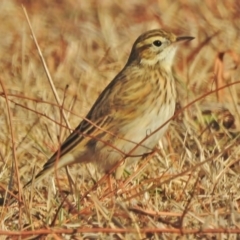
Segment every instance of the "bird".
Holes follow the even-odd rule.
[[[177,47],[179,42],[192,40],[195,37],[187,36],[182,36],[178,37],[171,32],[160,29],[154,29],[141,34],[136,40],[133,45],[128,60],[123,68],[101,93],[86,116],[49,159],[44,165],[41,171],[23,187],[29,186],[32,182],[36,183],[60,168],[75,163],[94,163],[98,172],[102,173],[106,173],[112,169],[115,165],[125,158],[124,163],[116,171],[116,180],[122,177],[124,166],[139,160],[148,152],[154,148],[167,130],[169,123],[160,128],[165,123],[174,115],[177,94],[176,93],[175,80],[173,75],[172,68]]]

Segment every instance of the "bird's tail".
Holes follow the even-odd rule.
[[[74,155],[69,152],[58,159],[56,155],[53,155],[46,163],[43,167],[43,169],[34,177],[28,182],[24,185],[24,189],[25,188],[32,184],[32,182],[36,183],[40,181],[44,178],[52,173],[58,169],[69,164],[73,163],[75,159],[74,160]]]

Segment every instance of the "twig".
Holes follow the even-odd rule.
[[[21,213],[21,206],[20,208],[21,200],[21,189],[19,173],[18,168],[18,163],[16,153],[15,143],[14,138],[15,140],[14,134],[12,122],[12,117],[10,109],[8,97],[7,92],[4,86],[2,79],[0,79],[0,83],[2,88],[5,95],[5,97],[7,108],[8,115],[9,121],[9,126],[11,137],[12,145],[12,149],[14,162],[16,175],[18,187],[19,212],[19,223],[20,229],[22,229],[21,218],[22,220]]]

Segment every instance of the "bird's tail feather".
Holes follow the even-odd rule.
[[[26,184],[25,183],[24,188],[28,187],[32,182],[36,183],[40,181],[44,178],[52,173],[58,169],[69,164],[74,162],[74,155],[70,153],[68,153],[66,154],[57,160],[52,161],[51,157],[48,162],[44,165],[42,170]]]

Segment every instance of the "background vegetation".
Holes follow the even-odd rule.
[[[100,1],[48,0],[37,1],[31,0],[1,0],[0,5],[0,87],[0,185],[3,198],[10,187],[10,195],[20,189],[21,202],[12,204],[6,201],[0,212],[0,236],[8,238],[31,237],[56,239],[239,239],[240,228],[239,133],[240,126],[239,103],[240,90],[239,67],[240,45],[240,2],[236,0],[221,1],[209,0],[181,0],[177,1],[163,0]],[[46,178],[37,186],[26,189],[21,189],[43,165],[69,133],[69,129],[63,119],[62,106],[65,110],[70,125],[73,130],[85,115],[99,94],[125,64],[134,41],[142,33],[153,28],[162,28],[173,32],[177,35],[187,35],[196,37],[189,45],[182,44],[179,48],[174,66],[178,85],[178,101],[176,114],[168,131],[153,154],[125,171],[122,181],[118,184],[106,177],[99,183],[100,176],[94,172],[94,166],[75,164],[69,168],[74,182],[70,184],[64,169],[60,170],[55,178]],[[26,19],[21,4],[26,8],[35,35],[61,101],[60,106],[56,101]]]

